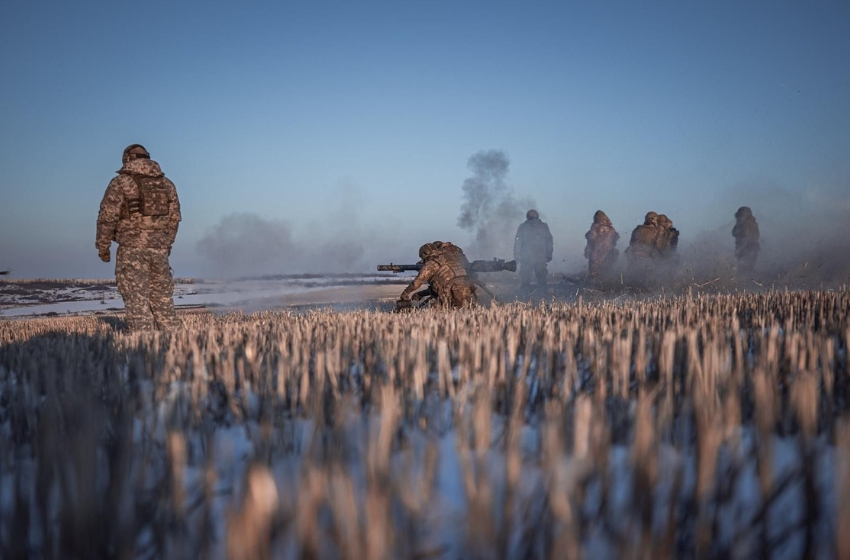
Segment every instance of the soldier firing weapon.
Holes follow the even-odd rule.
[[[508,271],[515,272],[517,268],[517,261],[507,261],[496,258],[492,260],[477,260],[470,263],[463,255],[461,249],[455,248],[462,258],[460,260],[467,274],[466,279],[473,284],[477,285],[490,296],[492,302],[496,301],[495,294],[476,276],[480,272],[491,272]],[[378,265],[377,270],[398,273],[406,271],[421,271],[425,265],[425,259],[419,263],[399,265],[394,264],[384,265]],[[421,305],[423,301],[436,300],[436,293],[433,285],[427,289],[413,294],[411,299]],[[454,247],[449,243],[435,242],[441,247]],[[423,248],[427,246],[434,248],[434,244],[426,244]],[[422,249],[419,254],[422,256]]]

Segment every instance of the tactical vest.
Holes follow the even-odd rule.
[[[434,259],[441,265],[429,282],[439,292],[444,291],[455,278],[463,277],[467,276],[467,272],[457,254],[453,255],[449,252],[444,252]]]
[[[128,197],[121,211],[121,219],[129,219],[134,216],[154,217],[169,216],[169,192],[168,183],[165,177],[153,177],[128,174],[135,182],[137,189],[136,197]]]

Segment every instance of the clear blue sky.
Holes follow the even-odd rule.
[[[456,227],[469,156],[483,149],[503,149],[511,159],[509,182],[518,196],[532,197],[556,236],[556,257],[577,256],[594,210],[604,208],[624,236],[650,208],[670,215],[682,231],[731,227],[733,213],[749,192],[781,191],[793,201],[832,199],[847,205],[850,189],[850,1],[791,2],[496,2],[492,1],[290,2],[84,2],[11,0],[0,4],[0,266],[13,268],[17,276],[111,276],[113,264],[101,264],[94,248],[95,218],[104,189],[120,165],[121,150],[130,143],[143,143],[178,187],[184,218],[172,259],[176,275],[204,274],[195,244],[229,212],[246,212],[290,224],[295,239],[306,240],[334,231],[362,237],[397,260],[431,238],[452,238],[462,245],[469,234]]]

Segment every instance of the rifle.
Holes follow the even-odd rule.
[[[473,273],[484,272],[482,273],[505,271],[515,272],[517,268],[517,264],[515,260],[507,261],[495,257],[491,260],[476,260],[471,262],[467,270]],[[398,265],[394,263],[378,265],[376,270],[380,271],[398,273],[408,271],[419,271],[425,264],[420,262],[415,264],[406,264]]]

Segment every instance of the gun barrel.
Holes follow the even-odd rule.
[[[517,264],[516,261],[507,261],[495,258],[492,260],[475,260],[470,265],[470,270],[474,272],[491,272],[508,271],[515,272],[517,268]]]
[[[377,268],[378,271],[398,273],[406,271],[418,271],[422,268],[422,264],[411,264],[395,265],[397,264],[388,264],[378,265]]]

